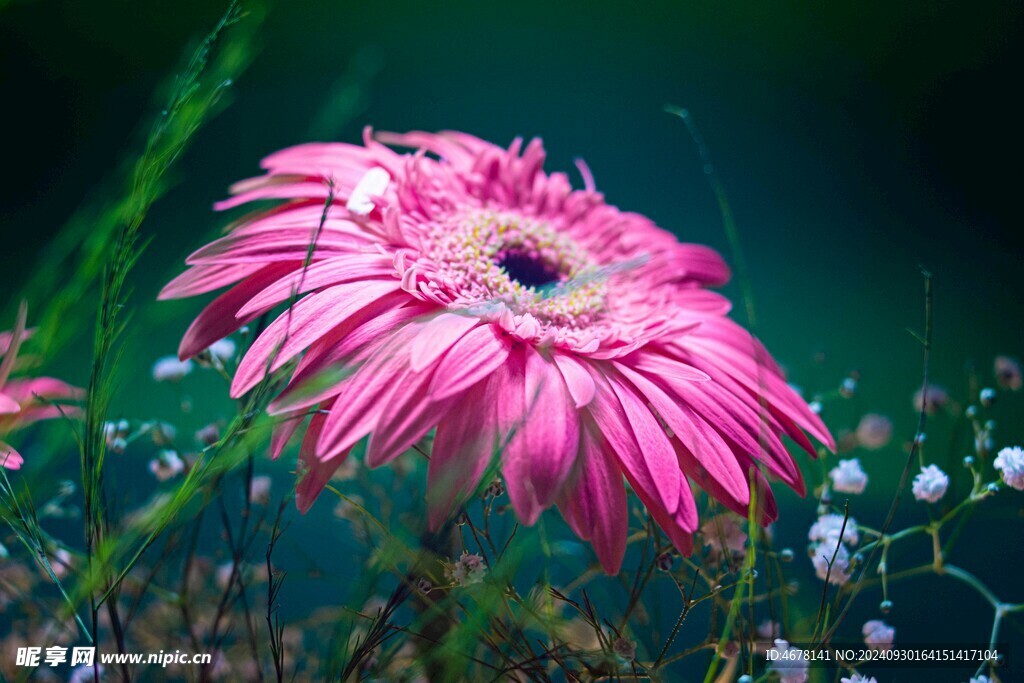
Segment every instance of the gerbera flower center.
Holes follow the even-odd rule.
[[[512,280],[527,288],[540,288],[562,281],[562,276],[556,265],[546,262],[539,254],[516,247],[498,253],[494,263],[502,268]]]
[[[466,308],[502,304],[515,315],[531,315],[543,327],[575,328],[595,324],[605,309],[605,284],[598,278],[586,277],[598,267],[589,254],[573,240],[550,223],[510,212],[472,210],[454,214],[450,219],[436,223],[430,233],[424,252],[433,266],[433,286],[446,293],[451,308]]]

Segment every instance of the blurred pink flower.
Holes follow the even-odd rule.
[[[862,447],[869,450],[876,450],[884,447],[891,441],[893,430],[893,425],[890,419],[883,415],[870,413],[864,415],[857,426],[856,433],[858,444]]]
[[[748,536],[742,529],[736,516],[730,513],[721,513],[706,520],[701,527],[700,531],[704,539],[704,545],[712,549],[711,557],[716,558],[721,556],[730,557],[737,555],[741,556],[745,553]]]
[[[12,378],[20,346],[31,334],[31,330],[26,329],[27,307],[23,304],[19,310],[18,318],[14,330],[0,333],[0,414],[0,437],[4,436],[39,421],[57,417],[78,415],[78,408],[71,406],[59,406],[58,402],[82,398],[82,390],[62,381],[48,377]],[[0,438],[0,465],[8,469],[18,470],[24,462],[23,458],[15,449]]]
[[[689,554],[699,522],[690,480],[745,517],[753,475],[764,524],[777,517],[775,502],[758,465],[802,494],[803,478],[781,439],[785,434],[814,456],[808,434],[834,449],[827,428],[785,382],[777,365],[757,340],[727,317],[729,301],[706,288],[725,284],[730,272],[718,254],[704,246],[682,243],[644,217],[608,206],[585,172],[585,189],[573,190],[565,173],[544,173],[542,142],[516,140],[507,150],[463,133],[367,134],[363,145],[311,143],[278,152],[262,161],[268,175],[238,183],[220,209],[271,199],[284,200],[277,207],[241,218],[226,236],[191,254],[190,269],[163,288],[161,299],[195,296],[232,285],[202,312],[183,337],[178,357],[188,359],[262,315],[293,301],[250,345],[236,369],[230,393],[237,398],[304,353],[288,385],[268,409],[283,418],[270,449],[276,458],[313,408],[319,408],[304,433],[296,501],[306,511],[357,442],[370,435],[365,458],[371,467],[389,463],[436,427],[428,475],[429,524],[436,529],[477,489],[497,453],[515,514],[528,526],[554,503],[578,535],[591,541],[606,571],[618,572],[628,531],[624,477],[680,551]],[[307,381],[344,365],[350,375],[312,385]],[[381,142],[418,151],[401,155]]]
[[[914,411],[920,412],[924,406],[925,412],[929,415],[933,415],[946,406],[949,402],[949,395],[945,388],[936,384],[930,384],[923,390],[918,388],[913,397]],[[927,406],[924,405],[924,400],[927,396]]]
[[[1019,391],[1024,385],[1024,375],[1022,375],[1022,368],[1019,360],[1008,356],[997,356],[994,361],[994,373],[998,386],[1004,390]]]
[[[175,450],[165,449],[158,452],[156,456],[150,460],[148,467],[151,473],[155,476],[157,480],[162,482],[172,478],[184,471],[185,467],[185,463]]]

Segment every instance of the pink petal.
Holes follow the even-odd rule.
[[[357,282],[337,285],[304,297],[288,310],[281,314],[252,344],[240,363],[231,386],[231,396],[236,398],[243,395],[261,381],[268,373],[276,370],[315,341],[380,298],[399,289],[399,281]]]
[[[466,333],[480,323],[479,319],[473,316],[451,313],[441,313],[425,324],[422,330],[412,342],[410,353],[411,366],[414,371],[418,372],[432,364]]]
[[[441,361],[435,372],[428,393],[437,400],[451,396],[472,386],[489,375],[505,363],[511,348],[511,341],[495,325],[485,324],[473,329],[455,343]]]
[[[19,403],[5,393],[0,392],[0,415],[5,415],[17,413],[21,410]]]
[[[307,512],[335,473],[344,463],[350,455],[351,449],[344,450],[327,459],[320,459],[316,454],[316,446],[327,416],[323,413],[317,413],[312,419],[304,438],[300,451],[300,461],[305,469],[296,485],[296,506],[302,514]]]
[[[14,338],[14,332],[0,332],[0,355],[4,355],[10,347],[10,343]],[[22,341],[33,338],[31,337],[36,334],[36,328],[26,328],[25,332],[22,333]]]
[[[575,464],[579,437],[579,422],[575,407],[557,367],[529,345],[524,345],[518,350],[514,350],[499,375],[503,384],[502,395],[508,398],[518,393],[521,397],[500,401],[498,409],[503,431],[512,435],[502,454],[502,468],[511,501],[522,522],[527,525],[535,523],[544,509],[554,503]]]
[[[430,529],[437,530],[449,516],[473,494],[500,448],[496,406],[496,390],[493,382],[485,381],[471,387],[438,424],[428,466],[427,499]]]
[[[214,209],[220,211],[230,209],[252,201],[274,199],[291,199],[314,198],[324,201],[332,193],[324,177],[305,178],[294,176],[277,175],[260,177],[237,183],[231,188],[236,196],[214,203]],[[335,194],[346,192],[347,188],[335,187]]]
[[[237,282],[261,269],[262,263],[247,263],[245,264],[218,264],[193,266],[175,278],[162,289],[158,296],[158,300],[165,300],[183,298],[204,294]]]
[[[749,470],[754,469],[757,508],[755,515],[761,525],[765,526],[778,519],[778,509],[776,500],[768,480],[751,459],[747,458],[743,465]]]
[[[272,415],[305,408],[334,396],[343,391],[343,383],[330,383],[327,373],[343,376],[353,373],[370,352],[386,344],[390,335],[405,324],[433,311],[432,307],[424,305],[412,299],[404,292],[396,292],[378,300],[366,308],[358,317],[350,318],[311,345],[299,364],[287,387],[268,407],[268,413]],[[320,386],[326,379],[328,383]]]
[[[737,403],[746,405],[749,410],[756,414],[758,423],[767,422],[775,429],[781,430],[789,436],[809,454],[813,457],[817,458],[817,451],[801,428],[789,417],[789,413],[775,404],[776,399],[763,382],[764,389],[760,391],[752,390],[749,385],[737,380],[728,372],[711,362],[694,359],[691,361],[698,364],[712,376],[715,384],[721,386],[724,392],[717,392],[716,386],[709,386],[706,391],[710,394],[717,394],[730,397],[727,401],[730,405]],[[762,374],[769,376],[770,370],[765,367]]]
[[[381,395],[409,370],[408,345],[411,335],[404,328],[392,336],[392,343],[382,346],[344,382],[342,390],[335,398],[335,405],[327,419],[317,445],[317,457],[326,460],[349,448],[373,429],[381,414],[389,407],[381,400]]]
[[[82,389],[69,384],[61,380],[44,376],[11,380],[4,385],[3,392],[20,404],[24,404],[32,402],[38,398],[54,400],[71,399],[81,399],[85,393]]]
[[[733,451],[749,453],[765,463],[769,470],[802,495],[803,491],[802,475],[793,458],[777,435],[778,422],[760,406],[752,407],[732,394],[716,381],[711,381],[697,388],[685,385],[672,387],[678,395],[726,437],[738,446]]]
[[[745,503],[749,498],[749,484],[730,447],[714,429],[689,407],[675,401],[653,382],[625,366],[619,365],[619,371],[643,394],[689,452],[734,499]]]
[[[324,143],[315,142],[295,145],[270,154],[261,161],[261,168],[277,172],[317,175],[327,177],[341,169],[352,169],[355,175],[363,173],[374,161],[375,155],[365,147],[349,143],[335,142]]]
[[[184,360],[192,357],[209,347],[213,343],[231,334],[250,321],[255,317],[236,319],[236,313],[251,297],[274,281],[286,275],[299,265],[293,262],[271,264],[261,269],[234,287],[219,296],[205,308],[189,327],[180,344],[178,354],[180,359]]]
[[[634,488],[642,489],[658,499],[667,511],[675,513],[680,499],[681,475],[676,455],[661,426],[633,390],[623,386],[612,377],[601,375],[596,370],[593,374],[597,388],[594,400],[587,408],[614,451],[625,474],[634,482]]]
[[[305,415],[301,413],[284,417],[273,427],[270,446],[270,457],[275,460],[279,458],[296,432],[303,423]]]
[[[324,230],[317,234],[317,224],[310,226],[247,233],[236,232],[212,242],[194,253],[185,260],[189,264],[243,264],[298,260],[304,263],[307,258],[321,259],[342,254],[356,252],[368,243],[369,235],[361,231],[346,233],[334,230]],[[315,237],[315,249],[311,249]]]
[[[622,475],[614,456],[607,445],[602,445],[601,437],[592,435],[588,429],[582,429],[580,437],[578,475],[571,489],[564,496],[559,504],[561,511],[573,530],[583,539],[590,540],[606,573],[613,575],[618,573],[625,553],[628,530],[628,514],[626,496]]]
[[[354,281],[390,278],[394,278],[394,268],[391,258],[380,255],[360,254],[348,254],[330,258],[311,264],[304,269],[301,267],[287,277],[279,279],[257,294],[236,313],[239,318],[264,312],[299,295],[328,286]]]
[[[553,352],[552,357],[562,376],[574,401],[577,408],[582,408],[590,404],[594,397],[596,390],[594,380],[580,362],[565,353]]]
[[[700,525],[695,501],[691,492],[689,484],[683,476],[683,482],[679,489],[679,497],[675,502],[673,512],[668,510],[659,497],[631,476],[627,470],[622,471],[653,519],[665,532],[679,551],[684,555],[691,555],[693,548],[692,532]]]
[[[675,304],[685,309],[688,314],[695,314],[713,316],[723,316],[729,313],[732,307],[731,302],[721,294],[703,289],[684,289],[673,292],[672,299]]]
[[[426,390],[431,378],[431,372],[418,373],[410,372],[396,379],[390,392],[381,396],[380,401],[386,406],[373,430],[367,447],[366,462],[371,467],[376,467],[392,460],[407,451],[444,417],[458,397],[441,400],[434,400]]]
[[[685,273],[685,279],[698,281],[707,286],[714,287],[722,286],[728,282],[731,275],[730,270],[718,252],[703,245],[686,243],[677,245],[674,250]]]
[[[22,456],[10,445],[0,440],[0,466],[10,470],[16,470],[20,469],[24,462]]]
[[[762,394],[791,419],[825,445],[834,450],[834,441],[819,417],[812,412],[807,405],[785,382],[777,372],[774,363],[756,340],[746,337],[750,353],[745,353],[726,343],[701,336],[691,335],[685,339],[685,346],[693,349],[695,354],[733,378],[755,394]]]
[[[655,376],[678,382],[706,382],[711,378],[708,374],[679,360],[666,357],[656,353],[639,352],[626,361],[630,366],[647,375]]]

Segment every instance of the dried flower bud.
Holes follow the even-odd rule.
[[[636,655],[636,648],[634,643],[622,637],[618,637],[613,644],[613,651],[615,655],[627,661],[632,661]]]
[[[656,564],[659,570],[664,571],[671,571],[674,565],[675,560],[671,552],[665,552],[660,554],[656,560]]]
[[[494,479],[488,486],[485,491],[485,496],[496,498],[504,494],[504,487],[503,482],[499,479]]]

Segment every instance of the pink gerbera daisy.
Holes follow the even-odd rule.
[[[763,346],[727,317],[729,301],[705,288],[726,283],[730,271],[716,252],[702,245],[682,244],[647,218],[607,205],[582,164],[585,189],[573,190],[566,175],[542,171],[545,154],[539,139],[504,149],[463,133],[378,135],[367,132],[362,146],[341,143],[307,144],[280,151],[263,160],[267,175],[237,184],[220,210],[267,198],[284,202],[234,223],[229,234],[192,254],[191,268],[165,287],[160,298],[189,297],[234,285],[205,308],[186,333],[178,353],[185,360],[258,317],[299,297],[256,338],[237,367],[230,394],[244,396],[271,372],[298,358],[288,386],[269,404],[271,414],[286,416],[271,443],[275,458],[311,411],[300,453],[302,476],[297,485],[297,505],[305,512],[356,443],[369,435],[365,458],[371,467],[389,462],[436,428],[428,473],[429,520],[435,528],[477,489],[496,455],[515,512],[524,524],[534,524],[543,510],[555,503],[578,536],[591,541],[606,571],[618,572],[628,535],[624,477],[680,551],[690,554],[699,521],[691,481],[736,512],[746,516],[753,477],[763,524],[777,516],[766,473],[803,492],[801,473],[779,437],[787,435],[813,455],[815,451],[804,431],[832,448],[832,440],[822,422],[788,386]],[[353,370],[347,377],[311,388],[308,380],[342,364]],[[417,150],[403,155],[385,144]]]
[[[14,330],[0,333],[0,413],[0,437],[42,420],[48,419],[77,412],[75,408],[61,408],[54,402],[81,398],[81,390],[56,379],[48,377],[22,378],[11,378],[22,342],[31,335],[31,330],[26,329],[27,308],[23,304],[19,311],[18,319]],[[0,466],[13,470],[20,469],[24,461],[22,456],[15,449],[0,438]]]

